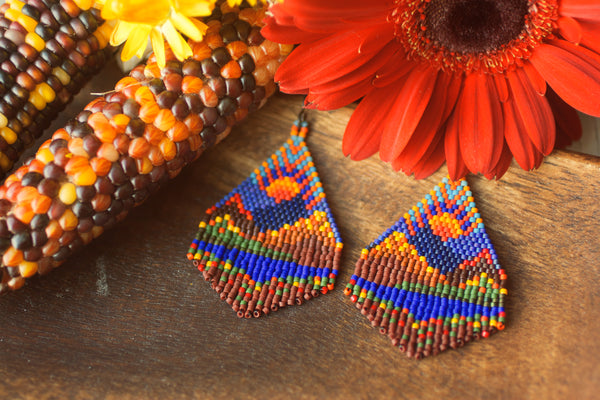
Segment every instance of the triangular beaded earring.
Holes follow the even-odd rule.
[[[446,178],[422,200],[376,240],[363,250],[345,292],[368,319],[409,357],[420,358],[436,354],[449,348],[456,348],[474,339],[485,338],[494,332],[504,328],[505,316],[504,307],[506,274],[499,266],[494,248],[488,236],[466,180],[452,181]]]
[[[187,256],[202,273],[204,277],[240,317],[258,317],[287,305],[296,305],[333,289],[339,266],[342,242],[325,197],[324,191],[305,141],[308,125],[302,113],[291,129],[291,137],[241,184],[208,210],[190,247]]]

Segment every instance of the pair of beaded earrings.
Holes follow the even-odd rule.
[[[504,328],[505,271],[501,269],[468,185],[464,179],[454,182],[446,178],[422,200],[379,237],[363,250],[344,292],[369,320],[409,357],[422,358],[491,334]],[[302,114],[292,127],[290,139],[241,184],[208,210],[188,251],[188,256],[220,295],[240,317],[259,317],[289,305],[298,305],[333,289],[340,265],[342,242],[305,140],[308,126]]]

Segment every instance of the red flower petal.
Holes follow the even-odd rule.
[[[391,98],[394,96],[397,89],[393,86],[380,89],[375,89],[363,98],[353,113],[349,121],[344,134],[342,144],[342,149],[345,156],[349,156],[354,160],[361,160],[367,158],[376,153],[380,145],[382,128],[387,122],[388,115],[392,104]]]
[[[510,96],[510,93],[508,89],[508,85],[506,81],[506,78],[504,74],[495,74],[497,75],[493,75],[494,79],[494,81],[500,102],[504,102],[508,100]]]
[[[572,17],[584,19],[596,20],[600,20],[600,3],[596,0],[561,0],[559,6],[559,14]]]
[[[277,23],[273,17],[266,17],[265,20],[266,25],[261,30],[261,34],[266,38],[277,43],[288,44],[304,43],[316,40],[320,38],[321,34],[306,32],[294,26],[285,25]]]
[[[579,24],[582,29],[582,35],[581,44],[597,53],[600,53],[600,24],[595,22],[579,21]]]
[[[462,158],[459,140],[459,129],[458,118],[456,114],[452,114],[446,124],[445,135],[444,140],[446,161],[449,175],[452,180],[457,180],[465,176],[469,172]]]
[[[285,26],[295,26],[294,22],[294,18],[292,14],[285,10],[284,5],[276,3],[269,7],[269,11],[276,23]],[[265,21],[273,22],[270,17],[267,16]]]
[[[505,141],[500,158],[497,165],[487,174],[484,175],[488,179],[494,179],[499,180],[506,172],[510,166],[511,162],[512,162],[513,156],[508,146]]]
[[[450,112],[453,108],[460,92],[461,80],[450,74],[442,73],[438,78],[430,101],[416,129],[401,154],[392,163],[393,167],[397,170],[401,169],[405,171],[412,170],[423,157],[432,144],[436,135],[443,133],[440,128],[447,118]]]
[[[445,158],[444,146],[444,142],[441,135],[436,137],[437,143],[431,146],[429,151],[413,169],[411,172],[413,172],[416,179],[422,179],[428,177],[440,168],[444,162]]]
[[[547,87],[546,82],[543,78],[531,63],[525,61],[522,66],[523,71],[526,73],[529,82],[537,93],[542,96],[545,95]]]
[[[580,139],[582,134],[582,125],[578,113],[561,99],[551,90],[547,94],[547,98],[554,115],[556,123],[556,135],[555,148],[563,148],[571,144],[575,140]]]
[[[519,132],[522,134],[527,134],[538,150],[547,155],[553,150],[555,137],[555,124],[552,111],[545,97],[539,95],[533,88],[523,70],[518,69],[507,74],[509,84],[511,89],[514,108],[517,112],[524,126],[524,131]]]
[[[364,96],[373,87],[371,82],[377,70],[390,61],[390,57],[396,52],[398,47],[396,43],[389,43],[383,50],[374,56],[371,62],[365,64],[346,75],[337,79],[311,88],[307,102],[311,104],[311,108],[315,108],[321,110],[333,110],[344,106]]]
[[[388,11],[393,7],[394,0],[371,0],[367,6],[363,0],[287,0],[280,4],[275,4],[270,8],[282,7],[288,14],[299,17],[342,21],[348,18],[366,17],[375,16],[386,16]]]
[[[415,68],[410,73],[402,86],[396,89],[397,93],[391,109],[384,126],[382,126],[383,131],[380,152],[381,159],[385,161],[392,161],[403,151],[419,122],[431,98],[435,84],[438,71],[432,68]]]
[[[393,56],[391,60],[378,71],[372,83],[374,87],[381,88],[395,83],[399,79],[403,77],[415,68],[421,68],[421,66],[407,60],[406,54],[403,49],[399,49],[399,51]]]
[[[503,110],[505,125],[504,136],[509,147],[515,159],[522,169],[529,170],[536,168],[540,164],[543,157],[542,155],[533,144],[527,135],[524,135],[525,128],[517,110],[516,110],[512,101],[503,103]]]
[[[570,42],[575,44],[579,44],[583,35],[581,26],[579,24],[576,20],[570,17],[560,17],[557,22],[560,34],[564,38]]]
[[[367,7],[362,1],[350,0],[341,2],[334,0],[288,0],[284,2],[272,5],[270,11],[278,25],[287,26],[294,26],[299,29],[310,33],[333,34],[343,30],[348,30],[349,26],[359,29],[374,25],[378,25],[386,22],[386,18],[392,5],[390,0],[373,0]],[[270,36],[269,39],[277,42],[276,37]]]
[[[373,26],[361,31],[344,31],[324,38],[315,42],[301,44],[289,55],[276,72],[275,80],[280,81],[280,87],[282,91],[297,90],[301,88],[313,87],[336,79],[350,73],[357,68],[372,60],[373,56],[377,53],[388,43],[393,35],[393,27],[388,24]]]
[[[473,172],[487,173],[496,165],[501,154],[503,139],[503,122],[501,106],[493,80],[486,75],[477,73],[471,73],[465,78],[463,90],[455,111],[458,115],[460,145],[463,159],[469,170]]]
[[[580,46],[575,45],[563,40],[553,40],[536,48],[530,61],[558,95],[570,105],[583,112],[595,116],[600,116],[600,68],[600,56]]]
[[[333,34],[343,30],[363,29],[370,26],[385,24],[387,21],[384,14],[357,16],[342,18],[338,16],[334,18],[321,16],[317,17],[311,15],[307,17],[292,13],[293,17],[294,25],[301,29],[311,33],[328,34]]]
[[[448,88],[446,96],[446,106],[444,109],[443,120],[448,119],[454,110],[457,102],[462,91],[463,83],[463,79],[462,75],[452,75],[448,84]]]
[[[337,91],[332,92],[316,93],[312,89],[305,100],[305,107],[312,109],[316,109],[324,111],[334,110],[343,107],[364,96],[373,88],[369,80],[363,80],[363,81],[353,85]]]

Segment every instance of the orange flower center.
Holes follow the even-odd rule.
[[[425,60],[438,68],[455,72],[481,70],[488,73],[500,73],[519,64],[520,60],[529,58],[533,49],[552,34],[558,18],[558,0],[396,0],[396,5],[391,14],[391,19],[395,24],[396,37],[405,47],[408,57],[415,60]]]

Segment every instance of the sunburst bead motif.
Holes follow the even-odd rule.
[[[535,169],[554,148],[565,146],[582,134],[576,110],[600,117],[600,9],[594,0],[376,0],[368,2],[361,0],[287,0],[271,7],[272,16],[263,31],[265,36],[276,42],[300,44],[277,72],[276,78],[284,92],[307,93],[307,106],[324,110],[336,109],[362,98],[348,123],[343,142],[343,153],[357,161],[377,153],[396,169],[420,178],[430,175],[446,161],[450,177],[457,179],[471,172],[498,179],[504,174],[513,157],[524,170]]]

